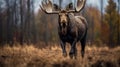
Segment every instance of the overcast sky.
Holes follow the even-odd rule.
[[[90,5],[96,7],[99,9],[100,9],[100,0],[87,0],[87,3],[85,4]],[[36,13],[39,9],[39,4],[40,4],[42,0],[36,0],[35,5],[35,11]],[[103,0],[103,3],[105,5],[103,5],[105,9],[106,4],[107,6],[107,1],[109,0]],[[73,0],[63,0],[64,3],[62,4],[67,3],[68,3]],[[57,1],[59,0],[55,0],[53,1]],[[73,1],[74,3],[74,0]]]

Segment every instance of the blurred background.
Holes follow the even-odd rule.
[[[25,43],[29,45],[30,44],[37,44],[43,46],[47,46],[50,44],[59,44],[59,39],[57,30],[58,24],[58,15],[50,14],[45,14],[39,7],[40,4],[41,6],[41,1],[43,0],[0,0],[0,45],[2,46],[5,44],[10,44],[11,46],[15,44],[15,43],[19,43],[22,45]],[[85,17],[89,25],[88,33],[87,38],[87,44],[89,45],[104,46],[108,46],[112,47],[120,45],[120,0],[87,0],[86,4],[82,12],[77,13],[74,15],[81,15]],[[54,3],[59,4],[60,1],[62,4],[62,8],[63,8],[67,5],[72,2],[74,5],[76,2],[76,0],[54,0],[50,0]]]

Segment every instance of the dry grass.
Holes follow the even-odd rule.
[[[32,45],[28,45],[30,46],[16,46],[12,47],[8,46],[0,47],[0,67],[120,67],[120,47],[118,47],[110,49],[107,47],[100,47],[100,48],[93,46],[91,47],[87,46],[86,49],[85,57],[83,58],[81,58],[80,47],[79,45],[78,48],[78,55],[77,59],[70,59],[69,56],[65,58],[63,57],[61,52],[61,48],[57,46],[43,48],[41,49],[37,48]],[[67,46],[67,52],[69,52],[70,48],[70,46]]]

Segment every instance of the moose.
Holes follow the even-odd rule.
[[[45,13],[50,14],[58,14],[59,18],[58,16],[58,34],[60,39],[60,43],[62,50],[63,56],[65,57],[67,56],[66,47],[66,43],[70,43],[71,47],[71,49],[69,53],[70,58],[77,57],[77,52],[76,43],[79,42],[81,43],[81,56],[84,57],[85,47],[86,43],[86,39],[88,27],[88,24],[85,18],[81,16],[74,16],[74,13],[77,13],[81,11],[85,5],[86,0],[77,0],[77,3],[74,9],[70,9],[71,4],[68,4],[66,7],[66,9],[62,9],[56,4],[51,4],[53,3],[49,0],[45,1],[42,1],[41,6],[40,4],[41,11],[42,9]],[[56,11],[53,9],[57,9]]]

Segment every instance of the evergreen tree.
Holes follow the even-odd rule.
[[[107,24],[108,24],[109,28],[108,30],[109,32],[108,31],[109,39],[108,37],[109,41],[109,45],[112,46],[117,43],[117,33],[118,19],[119,21],[118,17],[119,13],[118,13],[116,4],[113,0],[109,0],[108,3],[108,4],[105,11],[104,19],[104,23]]]

